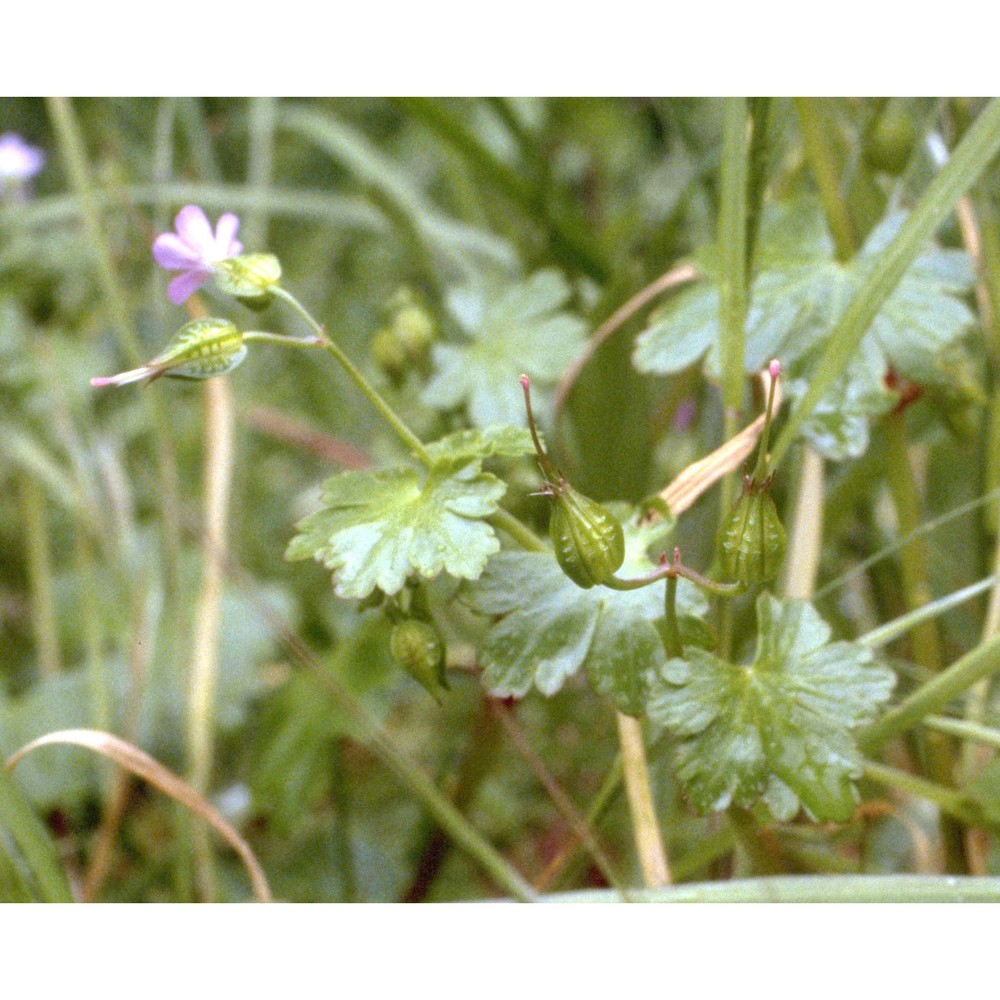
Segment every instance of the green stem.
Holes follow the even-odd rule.
[[[1000,730],[986,727],[974,722],[962,719],[956,719],[940,716],[929,716],[922,720],[922,724],[928,728],[962,739],[994,748],[1000,750]]]
[[[904,413],[900,411],[889,416],[884,422],[884,438],[889,446],[888,483],[896,512],[899,532],[905,535],[913,535],[921,524],[920,500],[908,452]],[[929,579],[929,550],[923,537],[915,537],[911,543],[901,548],[899,553],[902,572],[904,597],[908,610],[915,611],[934,601]],[[912,649],[914,660],[929,671],[940,671],[942,660],[940,640],[933,618],[917,623],[912,630]]]
[[[944,813],[963,823],[974,826],[982,823],[982,816],[972,803],[960,792],[912,774],[871,761],[866,760],[863,764],[864,775],[868,779],[933,803]]]
[[[987,106],[964,137],[947,164],[928,186],[923,196],[894,239],[881,255],[829,338],[825,350],[815,365],[809,387],[788,419],[774,448],[773,461],[777,465],[796,437],[802,425],[831,387],[844,373],[872,322],[907,270],[948,215],[959,197],[972,185],[1000,149],[1000,99],[994,99]]]
[[[378,411],[407,448],[426,466],[432,465],[432,461],[422,442],[395,412],[335,342],[329,338],[324,327],[316,321],[291,293],[277,286],[272,292],[284,301],[304,320],[320,341],[320,346],[331,354],[341,365],[360,391]],[[301,346],[308,346],[304,341]]]
[[[873,649],[884,647],[904,635],[919,623],[933,619],[953,608],[975,597],[994,586],[1000,579],[1000,575],[991,575],[962,589],[905,614],[894,620],[876,628],[858,638],[856,642]]]
[[[861,732],[858,741],[860,746],[869,753],[881,747],[889,740],[920,722],[927,716],[939,711],[982,679],[989,677],[1000,670],[1000,633],[969,652],[935,677],[918,688],[899,704]]]
[[[249,213],[243,233],[243,241],[249,247],[264,247],[267,243],[268,214],[266,198],[272,178],[275,127],[277,118],[278,98],[260,95],[250,99],[248,114],[249,138],[249,149],[247,179],[247,186],[262,196],[259,206]]]
[[[921,523],[921,502],[909,457],[905,421],[905,411],[900,410],[886,417],[884,437],[889,450],[888,483],[896,511],[900,533],[909,534],[916,530]],[[934,601],[929,578],[929,551],[922,537],[900,550],[905,604],[910,611],[917,610]],[[952,739],[939,732],[928,732],[924,738],[927,773],[932,780],[943,786],[953,786],[955,779],[954,749]],[[910,642],[914,661],[928,671],[938,674],[942,665],[942,653],[936,618],[921,618],[911,629]],[[953,810],[946,810],[941,823],[947,870],[958,873],[966,870],[964,839],[961,827],[948,817],[955,815]]]
[[[837,168],[831,151],[826,141],[827,122],[816,98],[794,98],[798,115],[806,153],[834,240],[838,259],[842,262],[850,260],[856,251],[856,241],[850,216],[846,203],[841,195]]]
[[[99,284],[121,347],[131,367],[139,367],[144,361],[138,338],[130,319],[126,298],[102,222],[100,205],[93,188],[82,135],[70,100],[54,96],[48,100],[48,109],[80,208],[88,245],[94,256]],[[153,431],[159,467],[166,591],[170,600],[177,594],[179,586],[180,528],[180,491],[175,454],[168,417],[157,393],[143,393],[142,397]]]
[[[786,876],[691,884],[653,890],[633,890],[630,894],[636,901],[655,903],[919,903],[1000,902],[1000,877],[915,876],[911,875],[846,875],[842,876]],[[607,903],[620,901],[620,895],[612,890],[586,890],[542,897],[540,902],[563,903]]]
[[[643,577],[624,579],[612,576],[601,584],[611,589],[621,591],[637,590],[672,577],[684,577],[703,589],[718,596],[729,597],[737,596],[745,591],[746,587],[740,583],[723,583],[709,579],[696,571],[675,561],[674,563],[665,564]]]
[[[891,555],[915,539],[931,533],[948,523],[982,506],[1000,498],[1000,488],[996,488],[976,499],[958,506],[934,519],[926,521],[917,529],[896,539],[890,544],[884,547],[832,580],[817,591],[814,597],[818,600],[826,596],[852,579],[861,575],[881,560]],[[873,470],[869,469],[865,471],[866,476],[874,474]],[[853,493],[858,492],[853,489],[846,492]]]
[[[525,525],[512,514],[504,509],[499,509],[486,520],[494,527],[504,531],[525,549],[532,552],[543,552],[548,550],[547,546]]]
[[[32,475],[22,474],[20,478],[21,507],[26,538],[26,554],[32,610],[32,623],[34,631],[38,670],[41,676],[53,676],[61,671],[61,662],[58,629],[58,619],[55,602],[51,552],[45,507],[45,493]]]
[[[748,295],[746,253],[747,191],[749,164],[748,131],[746,99],[741,97],[727,97],[724,104],[722,155],[720,178],[720,208],[718,222],[718,242],[721,258],[720,293],[721,361],[724,405],[731,411],[739,412],[743,404],[745,345],[745,329]]]
[[[665,591],[665,618],[666,628],[664,645],[667,655],[673,657],[683,657],[683,650],[677,616],[676,605],[677,579],[675,575],[666,578]]]

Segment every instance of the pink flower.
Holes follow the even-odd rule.
[[[28,182],[43,169],[46,157],[42,150],[25,142],[21,136],[11,132],[0,135],[0,195],[11,195],[22,200],[28,194],[29,188]]]
[[[180,210],[175,219],[175,232],[160,234],[153,243],[152,251],[157,264],[167,270],[181,271],[170,283],[167,294],[173,304],[180,304],[209,280],[219,262],[238,255],[242,252],[243,246],[235,237],[240,224],[239,218],[231,213],[222,214],[213,233],[208,219],[200,207],[189,205]]]

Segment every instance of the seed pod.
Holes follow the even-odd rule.
[[[444,692],[449,689],[444,666],[445,650],[444,643],[436,627],[432,623],[410,618],[395,623],[390,634],[390,651],[395,661],[426,689],[437,702],[442,703]]]
[[[275,255],[264,253],[241,255],[221,261],[216,265],[215,276],[216,283],[223,292],[233,296],[252,309],[260,310],[268,306],[273,298],[273,289],[279,282],[282,272],[280,262]]]
[[[761,584],[774,579],[779,571],[786,549],[786,536],[769,491],[771,478],[759,482],[751,476],[744,476],[744,491],[735,504],[722,540],[722,561],[724,572],[734,580],[747,585]]]
[[[203,379],[227,373],[239,365],[246,356],[247,348],[243,341],[243,335],[230,321],[208,318],[190,321],[180,329],[167,349],[147,364],[161,374],[182,378]]]
[[[573,582],[585,589],[607,582],[623,564],[625,553],[624,533],[620,522],[604,507],[573,488],[563,478],[556,483],[547,485],[554,502],[549,531],[559,565]]]
[[[411,361],[418,362],[424,359],[436,337],[436,328],[432,316],[420,305],[414,302],[399,310],[393,319],[392,328],[399,343]]]
[[[555,468],[541,444],[535,424],[530,395],[530,380],[526,374],[520,377],[524,395],[529,427],[541,468],[547,479],[542,492],[552,498],[554,506],[550,520],[549,531],[558,563],[569,578],[581,588],[587,589],[610,580],[623,563],[625,554],[624,534],[621,524],[606,508],[575,490]]]
[[[386,374],[395,385],[399,385],[404,375],[408,360],[406,352],[392,328],[384,327],[376,332],[373,336],[369,346],[369,351],[373,360]]]
[[[138,368],[108,377],[91,378],[91,385],[96,387],[125,385],[140,382],[149,383],[163,376],[191,379],[205,379],[225,374],[233,370],[245,359],[247,352],[244,336],[228,319],[205,318],[192,321],[181,327],[167,348],[162,353]]]
[[[872,169],[885,172],[893,176],[899,176],[909,163],[917,140],[916,130],[909,116],[898,112],[891,112],[881,117],[866,140],[863,152],[865,161]]]

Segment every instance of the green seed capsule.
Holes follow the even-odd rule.
[[[277,286],[282,274],[280,262],[275,255],[264,253],[241,255],[221,261],[216,265],[215,280],[220,290],[235,297],[249,307],[258,310],[268,307],[273,298],[273,289]]]
[[[625,554],[624,534],[621,524],[606,508],[575,490],[564,479],[555,484],[549,484],[554,503],[549,530],[559,564],[568,577],[581,588],[588,589],[611,578],[623,563]]]
[[[725,573],[740,583],[750,585],[768,582],[777,576],[785,553],[786,537],[773,501],[769,495],[770,478],[760,482],[745,475],[743,493],[735,504],[722,541],[722,562]]]
[[[864,149],[864,161],[873,169],[895,176],[900,175],[909,163],[917,140],[916,130],[909,116],[898,112],[884,115],[878,122],[866,142]]]
[[[189,322],[180,329],[167,349],[148,363],[147,367],[157,375],[161,374],[173,377],[196,379],[210,378],[230,372],[243,361],[247,353],[247,348],[243,341],[243,335],[231,322],[222,319],[206,318]]]
[[[406,619],[394,625],[390,635],[390,650],[394,660],[416,680],[440,703],[448,686],[444,665],[445,659],[445,645],[437,629],[432,623],[414,619]]]

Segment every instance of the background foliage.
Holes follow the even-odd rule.
[[[0,132],[17,131],[49,156],[31,190],[5,196],[0,214],[0,746],[4,758],[43,733],[82,726],[118,733],[194,783],[249,842],[277,897],[296,901],[455,900],[518,893],[511,871],[539,892],[643,885],[644,875],[620,775],[617,711],[645,717],[651,784],[674,882],[726,884],[736,876],[816,874],[837,878],[869,875],[1000,874],[993,830],[1000,814],[991,643],[997,627],[993,579],[964,600],[960,590],[994,574],[1000,478],[997,167],[968,169],[969,194],[914,251],[838,371],[832,349],[927,191],[986,103],[945,99],[751,100],[739,259],[729,253],[725,136],[732,105],[721,99],[168,99],[0,100]],[[686,564],[708,570],[737,477],[655,532],[631,511],[762,410],[750,374],[780,356],[792,407],[825,370],[833,379],[788,448],[772,493],[790,534],[786,573],[769,594],[719,604],[681,581],[685,659],[665,657],[661,642],[662,591],[579,590],[546,552],[522,551],[491,517],[502,508],[544,539],[548,513],[528,436],[495,425],[525,425],[518,373],[528,372],[549,448],[574,487],[601,501],[620,501],[629,532],[628,574],[652,570],[660,548],[679,545]],[[175,803],[76,748],[38,749],[0,784],[0,899],[176,900],[248,898],[252,887],[241,862]],[[387,425],[328,357],[258,345],[219,390],[166,378],[146,388],[93,391],[88,381],[156,356],[190,314],[169,304],[148,247],[184,204],[240,215],[246,249],[278,254],[288,287],[429,447],[427,468],[415,467]],[[398,591],[412,572],[431,578],[406,612],[432,615],[447,644],[447,691],[435,700],[390,655],[391,618],[372,596]],[[250,328],[301,336],[302,322],[276,304],[259,314],[207,287],[194,307]],[[688,262],[699,279],[642,299],[565,384],[589,337],[650,282]],[[747,297],[743,365],[726,363],[733,276],[743,273]],[[956,663],[963,679],[897,728],[892,711]],[[229,515],[217,595],[212,593],[211,504],[216,488]],[[218,608],[214,694],[198,681],[199,634]],[[234,414],[232,455],[212,451],[220,405]],[[936,616],[882,638],[872,630],[928,605]],[[735,384],[741,417],[722,403]]]

